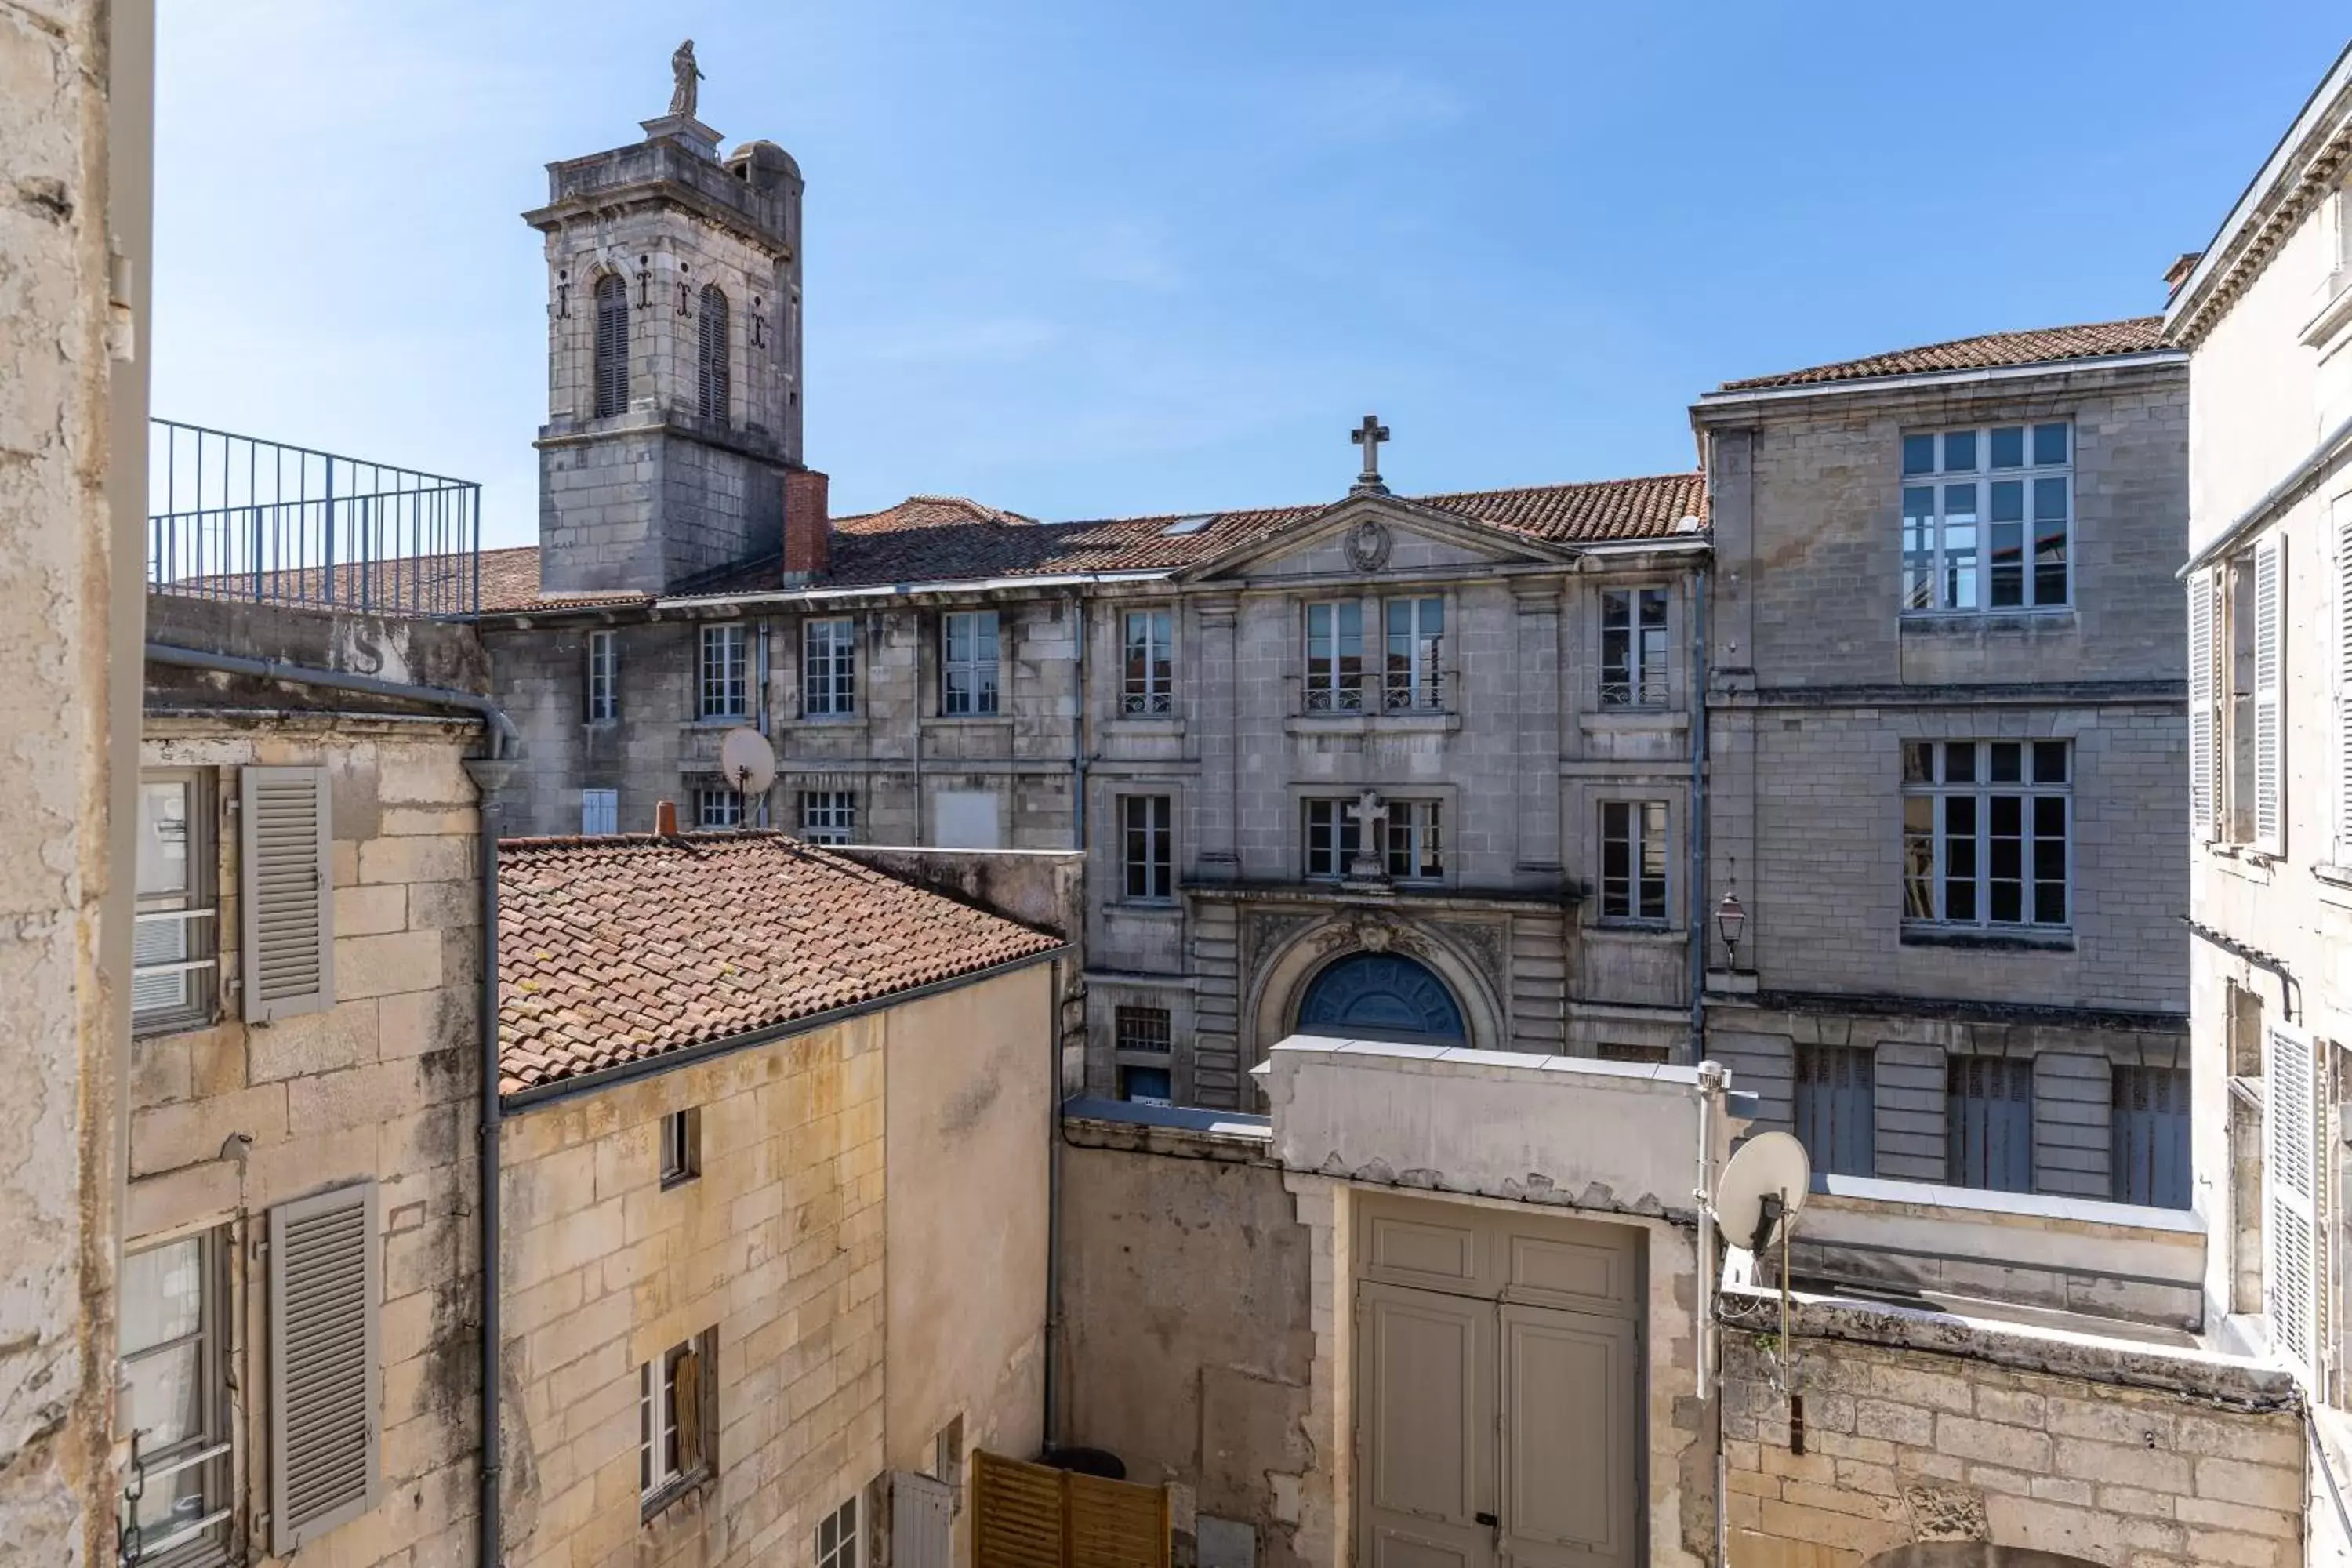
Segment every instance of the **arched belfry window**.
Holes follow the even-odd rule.
[[[629,304],[625,281],[617,272],[606,271],[595,284],[595,335],[593,347],[594,416],[608,417],[623,412],[629,403]]]
[[[729,305],[724,293],[715,283],[701,289],[698,310],[698,362],[699,413],[703,418],[723,422],[729,418],[730,398]]]

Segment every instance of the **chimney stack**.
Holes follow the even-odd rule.
[[[830,533],[828,475],[816,469],[788,469],[783,478],[782,583],[786,585],[800,585],[822,580],[828,571]]]
[[[676,837],[679,834],[676,803],[664,799],[656,803],[654,831],[656,836],[666,837]]]
[[[2180,289],[2193,273],[2202,256],[2202,251],[2183,253],[2178,257],[2163,275],[2168,288],[2168,303],[2178,295]]]

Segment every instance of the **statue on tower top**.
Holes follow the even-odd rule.
[[[698,103],[698,84],[703,76],[696,62],[693,41],[689,38],[681,43],[672,57],[674,88],[668,111],[671,116],[696,117]]]

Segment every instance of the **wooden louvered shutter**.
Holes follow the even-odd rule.
[[[628,327],[629,310],[625,280],[617,273],[607,272],[599,279],[595,290],[595,334],[593,347],[594,412],[596,417],[609,417],[622,413],[629,403]]]
[[[2254,676],[2253,717],[2254,835],[2257,848],[2271,854],[2284,853],[2284,541],[2273,537],[2258,546],[2254,554]]]
[[[331,827],[329,779],[323,767],[248,765],[241,769],[240,836],[243,1016],[254,1024],[328,1008],[333,1005]]]
[[[377,1189],[372,1182],[280,1205],[270,1212],[268,1268],[271,1550],[282,1556],[372,1509],[380,1496],[381,1446]]]
[[[714,284],[701,290],[698,321],[698,408],[701,417],[724,423],[729,419],[731,383],[729,352],[730,339],[729,306],[725,294]]]
[[[2219,710],[2217,703],[2216,588],[2212,577],[2200,573],[2191,577],[2188,584],[2189,761],[2190,767],[2192,832],[2200,841],[2220,837],[2219,826]]]
[[[2274,1348],[2309,1379],[2319,1361],[2323,1319],[2320,1285],[2327,1277],[2321,1215],[2323,1130],[2312,1042],[2307,1035],[2282,1024],[2268,1026],[2265,1068],[2267,1144],[2264,1167],[2265,1198],[2263,1219],[2266,1306]]]

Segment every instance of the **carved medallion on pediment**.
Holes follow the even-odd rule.
[[[1366,519],[1349,528],[1344,540],[1344,550],[1350,567],[1360,573],[1375,573],[1384,566],[1390,556],[1392,546],[1392,538],[1387,527],[1376,519]]]

